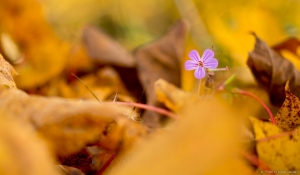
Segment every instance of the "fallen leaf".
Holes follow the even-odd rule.
[[[8,89],[0,91],[0,111],[3,113],[23,121],[28,122],[45,138],[54,149],[55,153],[60,156],[63,156],[71,154],[83,149],[88,144],[96,144],[96,143],[106,149],[110,149],[114,150],[124,148],[131,145],[129,144],[146,133],[145,128],[141,125],[131,120],[124,116],[128,108],[123,107],[110,104],[100,103],[96,101],[86,101],[57,98],[47,98],[39,96],[30,96],[19,90],[11,89]]]
[[[156,81],[154,85],[157,98],[157,100],[161,102],[173,111],[178,112],[182,109],[183,106],[187,104],[187,101],[195,101],[195,98],[191,97],[193,96],[186,92],[185,92],[172,84],[171,84],[166,81],[162,79],[160,79]]]
[[[50,153],[45,142],[27,125],[23,123],[19,122],[15,119],[10,118],[5,113],[0,113],[0,175],[15,175],[34,174],[57,175],[63,174],[58,171],[58,170],[54,163],[54,157]]]
[[[145,102],[143,92],[143,88],[138,78],[136,67],[136,61],[131,54],[116,41],[111,38],[102,31],[97,29],[92,26],[87,26],[83,32],[82,38],[86,49],[89,55],[95,64],[102,66],[107,64],[111,66],[118,72],[120,77],[127,89],[135,98],[140,100],[140,102]]]
[[[135,62],[131,54],[126,50],[118,43],[112,39],[102,31],[95,28],[96,27],[90,26],[88,26],[84,29],[83,34],[83,40],[86,48],[89,55],[94,61],[95,62],[99,64],[110,64],[118,66],[127,67],[133,67],[135,66]]]
[[[289,85],[289,81],[287,81],[285,89],[286,97],[286,98],[282,106],[278,112],[275,117],[276,125],[284,131],[290,131],[296,129],[300,124],[300,102],[299,98],[292,93],[290,92]]]
[[[180,61],[183,56],[184,47],[185,39],[187,32],[187,24],[183,21],[178,21],[165,36],[158,40],[140,47],[134,53],[134,57],[137,63],[138,76],[143,86],[146,91],[147,104],[155,106],[161,106],[158,102],[156,98],[154,87],[155,81],[161,78],[173,84],[178,87],[181,86]],[[153,111],[145,111],[142,117],[145,124],[152,128],[160,126],[160,120],[161,116]]]
[[[0,55],[0,84],[7,86],[9,88],[16,88],[16,85],[13,78],[13,75],[16,75],[17,73],[13,67],[5,60],[1,54]]]
[[[298,47],[300,46],[300,42],[297,38],[293,37],[291,37],[282,42],[273,46],[272,45],[272,49],[273,49],[278,52],[280,53],[280,51],[285,50],[287,50],[294,54],[296,56],[298,56],[297,51]]]
[[[284,89],[285,84],[290,78],[290,85],[292,93],[299,97],[300,95],[300,73],[291,62],[287,60],[280,55],[268,46],[265,42],[261,40],[255,35],[256,40],[256,44],[254,49],[249,55],[247,63],[259,84],[266,89],[269,94],[270,100],[275,105],[281,106],[285,98],[285,94]]]
[[[256,140],[258,140],[257,145],[258,158],[269,166],[271,170],[284,171],[294,171],[300,169],[300,153],[299,149],[300,145],[300,131],[296,132],[292,135],[288,135],[288,134],[280,136],[280,137],[267,140],[262,140],[268,137],[282,133],[282,130],[274,124],[267,122],[263,122],[255,118],[251,117],[250,119],[252,122],[254,128],[255,136]],[[290,173],[285,173],[288,174]]]
[[[231,116],[239,113],[232,113],[230,107],[216,101],[204,102],[200,100],[191,105],[187,105],[180,111],[184,120],[180,120],[175,126],[163,131],[158,132],[132,148],[132,150],[124,156],[125,160],[115,165],[112,165],[110,171],[106,174],[120,175],[137,175],[170,174],[174,175],[191,174],[203,174],[207,175],[218,174],[251,174],[251,170],[247,164],[237,155],[238,145],[238,124],[237,120],[238,116]],[[200,115],[198,111],[202,111]]]
[[[64,70],[70,46],[57,37],[54,31],[45,18],[41,7],[38,1],[34,0],[13,1],[7,0],[2,0],[0,3],[0,20],[1,30],[10,36],[15,42],[24,58],[22,64],[15,65],[15,68],[19,74],[15,79],[16,83],[20,89],[30,89],[45,84],[46,82],[60,74]]]

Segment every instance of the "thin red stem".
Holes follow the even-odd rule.
[[[251,97],[255,99],[260,103],[261,103],[268,113],[273,124],[276,125],[276,122],[274,117],[272,113],[266,104],[259,98],[255,95],[249,92],[239,89],[235,89],[234,92],[244,95],[246,95]]]
[[[258,158],[257,156],[252,154],[245,151],[239,151],[240,154],[250,162],[254,165],[261,169],[262,170],[272,172],[269,166]],[[274,174],[273,172],[272,174]]]
[[[107,103],[123,105],[128,106],[133,106],[144,109],[151,110],[158,113],[162,114],[175,119],[178,119],[178,116],[175,114],[167,110],[157,107],[149,105],[139,103],[131,102],[104,102],[102,103]]]
[[[117,154],[118,153],[113,153],[111,156],[101,168],[97,173],[97,175],[102,175],[102,174],[107,168],[113,160]]]

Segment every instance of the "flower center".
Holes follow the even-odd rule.
[[[203,67],[203,63],[204,62],[200,61],[198,62],[198,66]]]

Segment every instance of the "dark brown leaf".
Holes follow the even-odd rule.
[[[185,39],[187,32],[187,24],[183,21],[178,21],[165,36],[158,40],[140,47],[134,53],[134,58],[136,59],[139,78],[143,86],[146,90],[147,104],[156,106],[160,106],[156,98],[154,87],[155,81],[161,78],[179,87],[181,86],[180,82],[181,78],[180,69],[180,61],[183,56],[184,47]],[[160,116],[152,111],[146,111],[143,116],[143,119],[146,125],[150,127],[159,127]]]
[[[297,48],[300,46],[300,42],[297,38],[293,37],[291,37],[281,43],[278,44],[273,46],[272,49],[273,49],[278,52],[282,51],[283,50],[287,50],[294,54],[294,55],[298,56],[297,52]]]
[[[285,98],[285,92],[284,90],[285,84],[290,78],[290,85],[292,93],[299,97],[300,95],[300,73],[291,62],[286,59],[280,55],[268,46],[265,42],[260,39],[255,35],[256,41],[254,50],[250,53],[248,58],[247,63],[259,84],[267,90],[269,94],[271,102],[275,105],[281,106]]]

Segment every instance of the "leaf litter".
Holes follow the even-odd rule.
[[[224,99],[213,93],[210,99],[204,99],[181,89],[182,82],[181,72],[185,55],[185,41],[188,31],[188,23],[179,19],[168,32],[158,40],[139,46],[132,53],[101,30],[90,25],[84,28],[81,41],[73,44],[58,37],[43,16],[39,4],[32,0],[26,0],[21,3],[6,0],[1,2],[0,13],[1,25],[6,34],[12,37],[24,58],[23,63],[11,66],[4,58],[0,57],[0,103],[0,136],[0,174],[73,174],[234,174],[251,174],[255,171],[291,170],[296,172],[299,168],[299,163],[298,100],[298,72],[294,65],[278,53],[285,50],[297,55],[298,39],[292,38],[271,48],[256,36],[255,48],[250,54],[247,62],[259,84],[267,90],[273,103],[282,106],[275,118],[277,125],[251,118],[254,132],[245,126],[241,110],[229,105]],[[241,139],[247,138],[256,149],[257,153],[241,143]],[[86,88],[86,84],[101,101],[96,101]],[[15,30],[11,24],[21,26],[24,30]],[[11,16],[17,8],[22,15]],[[264,162],[269,168],[263,168],[258,162]],[[71,76],[73,72],[82,82]],[[147,110],[137,110],[136,106]],[[14,81],[12,76],[19,74]],[[28,168],[28,163],[34,165]],[[167,111],[166,107],[174,112]],[[212,91],[217,91],[211,86]],[[250,158],[257,156],[255,160]],[[220,93],[227,89],[223,88]]]

